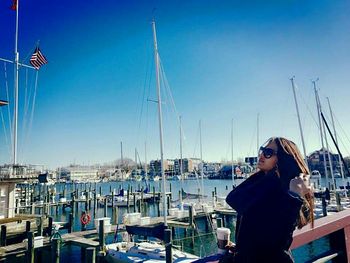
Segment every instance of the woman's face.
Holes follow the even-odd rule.
[[[270,171],[275,168],[278,160],[277,161],[277,156],[276,154],[278,149],[276,143],[273,141],[271,141],[271,142],[267,144],[267,146],[261,148],[259,155],[258,162],[258,169],[266,173]]]

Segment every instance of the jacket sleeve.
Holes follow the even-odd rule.
[[[264,175],[258,174],[249,178],[242,183],[237,187],[230,192],[226,198],[226,202],[234,209],[239,213],[243,214],[253,206],[261,200],[265,198],[273,193],[280,190],[280,180],[276,175],[272,174]]]
[[[277,208],[275,208],[279,210],[276,214],[275,218],[276,222],[274,222],[269,226],[267,231],[270,231],[270,233],[274,233],[274,237],[269,239],[267,242],[262,240],[260,241],[265,245],[261,245],[268,251],[270,249],[289,249],[293,239],[293,233],[296,227],[299,216],[300,210],[303,203],[303,199],[288,192],[284,192],[281,197],[279,204]]]

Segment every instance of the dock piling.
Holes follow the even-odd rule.
[[[85,253],[86,253],[85,260],[86,263],[95,263],[96,261],[96,249],[93,247],[87,247]]]
[[[106,201],[108,201],[106,197],[105,196],[104,203],[104,217],[108,217],[107,216],[108,202]]]
[[[6,241],[7,237],[6,239],[7,231],[7,226],[5,225],[1,225],[1,229],[0,240],[0,246],[6,246]]]
[[[172,263],[172,233],[171,229],[165,229],[164,232],[165,249],[166,251],[166,263]]]
[[[60,241],[61,240],[53,238],[55,239],[52,239],[51,247],[51,251],[52,261],[50,262],[59,263],[60,261]]]
[[[34,233],[32,232],[28,232],[28,241],[27,258],[27,263],[32,263],[36,262],[34,260]]]
[[[118,207],[116,206],[114,207],[112,207],[113,213],[113,220],[114,224],[115,224],[117,225],[119,220],[118,215]]]
[[[26,233],[28,234],[29,231],[30,233],[31,227],[31,221],[27,220],[29,221],[26,221]]]
[[[69,222],[68,233],[72,233],[73,231],[73,221],[74,223],[73,218],[73,213],[70,213],[69,216]]]
[[[99,220],[99,242],[100,250],[104,250],[103,249],[105,245],[105,241],[104,226],[104,220]]]
[[[47,233],[50,237],[52,234],[53,222],[53,218],[51,217],[49,217],[49,222],[47,230]]]

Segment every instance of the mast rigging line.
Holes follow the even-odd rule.
[[[9,156],[11,153],[11,152],[9,148],[8,139],[6,128],[6,126],[3,113],[2,108],[0,108],[0,112],[2,123],[3,128],[4,132],[4,134],[6,146],[8,150]]]
[[[312,112],[308,105],[309,104],[305,101],[303,96],[298,96],[299,99],[300,97],[302,101],[306,107],[312,119],[316,125],[318,129],[320,128],[319,125]],[[298,85],[295,82],[295,87],[298,92],[298,94],[300,94]]]
[[[32,129],[33,120],[34,118],[34,114],[36,102],[36,98],[38,83],[38,71],[36,71],[35,78],[34,90],[32,102],[31,113],[29,119],[29,123],[27,131],[25,135],[26,136],[24,140],[24,145],[27,145],[29,140],[29,136]]]
[[[143,115],[144,105],[146,94],[146,88],[148,84],[147,98],[148,96],[149,98],[150,89],[151,85],[151,81],[153,72],[152,61],[152,52],[150,52],[147,57],[147,61],[146,74],[144,80],[143,88],[143,92],[142,96],[140,113],[139,118],[138,127],[137,132],[138,130],[137,137],[137,141],[139,140],[139,136],[141,129],[142,119]],[[146,137],[147,139],[148,121],[148,104],[145,105],[147,105],[146,114],[146,122],[145,120],[146,126],[145,128],[146,132]],[[149,69],[150,67],[150,71]]]
[[[170,101],[171,109],[172,109],[177,121],[177,126],[180,127],[181,123],[180,119],[180,115],[178,112],[173,95],[172,91],[169,84],[161,59],[160,55],[159,57],[160,65],[160,71],[162,78],[161,78],[164,88],[165,93],[166,95],[167,101]],[[182,128],[182,137],[185,141],[186,139],[186,134],[183,127]]]
[[[35,94],[32,91],[32,86],[31,84],[28,88],[28,69],[26,69],[26,73],[25,90],[24,108],[24,112],[22,122],[22,123],[23,143],[21,149],[20,148],[22,155],[26,146],[25,145],[27,144],[29,135],[30,132],[28,122],[29,124],[31,120],[28,121],[28,113],[30,109],[30,104],[32,93],[33,93],[33,99],[35,99],[36,95],[36,87],[35,90]],[[35,86],[35,81],[34,84]]]
[[[332,133],[324,116],[322,110],[321,112],[320,111],[321,115],[321,116],[331,137],[333,142],[337,149],[338,153],[340,156],[346,170],[348,174],[348,178],[350,176],[350,172],[348,166],[346,164],[342,154],[341,153],[339,148]]]
[[[7,109],[8,118],[9,126],[10,140],[7,137],[6,127],[5,122],[3,122],[4,128],[5,141],[6,141],[7,148],[9,152],[9,156],[11,156],[12,136],[12,121],[11,116],[10,107],[6,107]],[[9,91],[8,84],[7,71],[6,62],[4,62],[4,73],[5,83],[6,99],[9,103],[10,102],[9,97]],[[3,114],[1,109],[1,114],[3,119]],[[10,142],[10,145],[9,143]]]
[[[349,144],[350,142],[350,140],[346,133],[344,129],[337,118],[335,114],[334,117],[334,118],[336,122],[340,128],[348,142]],[[349,156],[350,154],[350,153],[348,149],[347,149],[345,144],[341,137],[341,136],[337,138],[342,142],[342,144],[346,151]]]

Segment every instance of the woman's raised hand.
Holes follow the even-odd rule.
[[[290,191],[295,193],[303,197],[308,194],[311,194],[312,192],[312,187],[310,186],[310,182],[309,180],[310,176],[306,174],[300,174],[298,177],[294,178],[290,181],[289,188]]]

